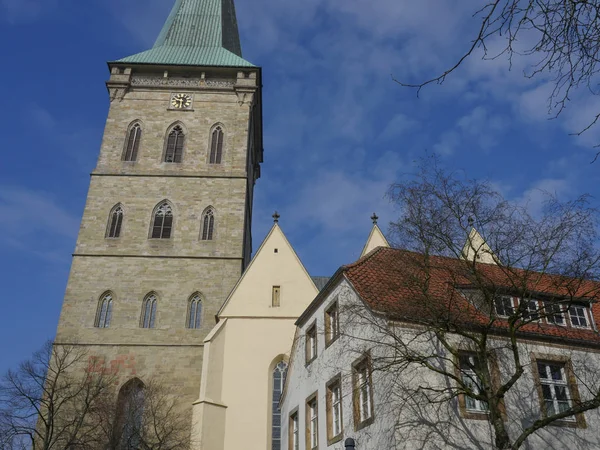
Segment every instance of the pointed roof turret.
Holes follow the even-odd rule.
[[[500,264],[500,260],[487,243],[480,233],[473,227],[472,228],[462,250],[461,258],[465,260],[474,261],[487,264]]]
[[[360,256],[361,258],[374,249],[378,247],[391,247],[380,229],[377,224],[379,217],[374,213],[371,219],[373,223],[373,227],[371,231]]]
[[[218,66],[237,67],[254,67],[251,63],[243,59],[241,49],[234,4],[232,0],[177,0],[161,32],[152,49],[121,59],[115,62],[124,63],[171,65]]]

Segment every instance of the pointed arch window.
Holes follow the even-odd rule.
[[[185,135],[181,126],[175,126],[168,135],[167,140],[166,146],[165,157],[164,162],[171,163],[182,163],[182,157],[185,140]]]
[[[284,361],[280,361],[273,370],[272,375],[273,386],[272,387],[272,419],[271,450],[280,450],[282,441],[281,430],[281,412],[279,408],[279,404],[283,389],[287,372],[288,364]]]
[[[221,164],[222,158],[223,148],[224,134],[222,126],[216,126],[213,130],[211,136],[210,158],[209,160],[210,164]]]
[[[116,419],[113,431],[113,440],[116,445],[110,446],[121,450],[139,449],[141,443],[143,420],[143,416],[145,404],[145,398],[144,385],[139,379],[135,378],[128,382],[120,389],[117,400],[117,406]]]
[[[137,156],[140,143],[142,135],[142,130],[140,124],[136,122],[130,129],[127,137],[126,142],[125,150],[123,154],[123,161],[128,161],[132,162],[137,160]]]
[[[142,313],[141,328],[154,328],[155,324],[156,315],[157,309],[157,298],[155,294],[149,294],[144,300],[143,304]]]
[[[189,303],[189,310],[188,315],[187,328],[192,329],[197,329],[201,328],[202,312],[202,299],[199,294],[194,294]]]
[[[123,209],[121,205],[117,205],[117,206],[113,208],[110,214],[108,227],[107,228],[107,238],[119,238],[120,236],[124,213]]]
[[[171,235],[173,223],[173,214],[171,206],[166,200],[160,204],[155,210],[153,220],[151,238],[156,239],[169,239]]]
[[[105,293],[100,299],[97,310],[95,323],[95,327],[102,328],[108,328],[110,325],[112,313],[112,308],[113,298],[111,293]]]
[[[214,210],[211,206],[203,213],[202,228],[202,237],[201,235],[202,240],[213,240],[214,232],[215,217]]]

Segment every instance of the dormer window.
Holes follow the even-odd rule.
[[[555,302],[549,301],[545,301],[543,302],[545,313],[546,321],[549,323],[559,325],[565,325],[565,318],[563,314],[562,307],[561,305]]]
[[[583,328],[590,328],[591,318],[589,308],[583,305],[571,305],[568,310],[571,323],[572,327]]]
[[[523,319],[527,321],[539,321],[540,318],[538,304],[537,300],[530,300],[522,299],[521,302],[524,302],[523,309]]]
[[[500,317],[511,317],[514,313],[514,305],[513,298],[508,296],[501,296],[494,299],[494,307],[496,315]]]

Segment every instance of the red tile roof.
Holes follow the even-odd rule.
[[[546,274],[490,264],[475,263],[453,258],[426,255],[397,249],[380,247],[356,262],[340,268],[362,299],[374,310],[396,319],[418,322],[447,321],[451,323],[467,325],[488,325],[499,332],[507,330],[508,322],[496,319],[492,324],[489,315],[480,311],[463,295],[471,290],[486,287],[495,292],[503,292],[516,296],[528,294],[540,299],[586,300],[591,302],[597,330],[600,316],[600,283],[557,275]],[[596,331],[535,322],[522,325],[520,333],[600,344],[600,335]]]

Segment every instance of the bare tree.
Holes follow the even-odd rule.
[[[89,354],[85,347],[76,345],[54,345],[49,341],[28,360],[19,365],[17,370],[11,370],[0,380],[0,450],[188,450],[191,446],[190,417],[184,414],[177,399],[169,389],[167,384],[156,380],[144,382],[136,378],[128,382],[117,392],[115,388],[120,384],[118,372],[104,366],[103,358]]]
[[[570,99],[573,90],[580,87],[586,88],[591,95],[598,95],[598,81],[600,41],[600,0],[486,0],[473,16],[480,20],[480,24],[468,47],[455,63],[441,73],[423,82],[409,83],[397,80],[401,85],[421,89],[425,86],[434,83],[441,83],[478,49],[483,49],[483,59],[491,59],[506,56],[511,66],[515,56],[529,56],[535,61],[525,73],[526,77],[549,76],[553,78],[554,87],[549,97],[549,112],[556,116],[561,113]],[[504,40],[499,51],[490,54],[489,45],[492,40]],[[600,113],[589,120],[590,124],[577,134],[582,133],[597,123],[600,118]]]
[[[487,425],[489,441],[496,449],[520,449],[534,433],[541,440],[549,425],[568,421],[575,426],[583,419],[582,413],[600,408],[600,361],[587,350],[600,347],[600,340],[593,324],[587,323],[586,329],[576,328],[577,312],[590,311],[600,297],[600,255],[596,248],[597,211],[589,206],[585,197],[564,204],[551,196],[539,213],[532,216],[524,206],[507,201],[487,183],[466,179],[459,173],[444,173],[434,161],[425,161],[417,178],[391,186],[389,196],[402,210],[399,219],[390,225],[396,244],[408,250],[395,252],[385,272],[391,275],[369,285],[369,295],[376,296],[378,292],[395,293],[374,307],[352,304],[344,314],[348,321],[341,332],[355,340],[362,340],[371,351],[373,371],[386,374],[392,384],[375,383],[390,403],[387,414],[394,414],[394,424],[404,443],[410,441],[421,448],[456,448],[486,448],[475,429],[487,428],[469,421],[468,405],[483,412],[477,418]],[[562,379],[569,378],[569,386],[552,392],[533,382],[547,367],[532,356],[544,346],[540,341],[562,346],[563,365],[558,364],[547,370],[563,370]],[[473,230],[473,226],[485,237],[485,242]]]
[[[186,450],[192,448],[191,430],[190,432],[191,419],[166,384],[158,380],[151,380],[144,384],[140,380],[134,379],[122,388],[117,398],[116,407],[114,403],[108,404],[105,410],[106,418],[103,422],[110,425],[106,430],[107,442],[110,442],[109,448],[119,450]]]
[[[76,346],[54,346],[51,342],[47,342],[42,349],[34,353],[30,359],[20,364],[17,370],[10,370],[0,381],[0,443],[1,449],[15,449],[52,450],[77,448],[82,450],[99,448],[102,443],[101,400],[110,392],[112,377],[105,374],[92,373],[88,371],[89,357],[85,351]]]

